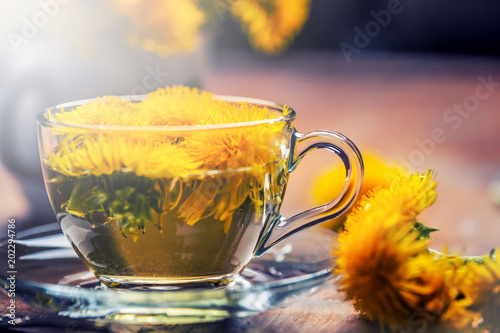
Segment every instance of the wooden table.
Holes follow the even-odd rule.
[[[438,201],[423,214],[421,220],[425,223],[442,229],[434,238],[433,247],[439,248],[446,243],[452,251],[457,250],[464,254],[481,254],[500,244],[500,208],[492,202],[499,200],[500,174],[500,59],[441,56],[362,55],[350,64],[337,54],[307,52],[290,54],[283,58],[267,59],[236,52],[216,54],[214,65],[207,69],[205,84],[206,89],[218,94],[248,96],[285,103],[297,111],[297,128],[303,132],[319,129],[331,129],[341,132],[350,138],[363,150],[376,151],[390,161],[412,164],[415,170],[422,171],[432,168],[438,170]],[[219,323],[164,327],[169,332],[379,332],[378,326],[365,321],[355,314],[350,304],[331,284],[314,295],[293,304],[252,317],[227,320]],[[322,169],[331,167],[334,161],[323,154],[310,154],[292,175],[283,210],[285,216],[312,207],[309,193],[313,177]],[[29,315],[32,325],[15,327],[18,331],[41,332],[85,332],[106,330],[89,327],[84,323],[61,318],[26,306],[18,307],[18,316]],[[14,207],[20,211],[26,208],[22,195],[4,170],[0,170],[0,179],[3,189],[16,199],[0,206],[0,216],[11,214]],[[0,299],[5,305],[6,297],[0,293]],[[484,80],[496,82],[485,86]],[[127,329],[114,327],[118,331]]]

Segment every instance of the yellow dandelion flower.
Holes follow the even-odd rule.
[[[417,222],[415,218],[421,211],[435,202],[437,194],[435,190],[437,182],[433,180],[434,171],[430,170],[422,175],[418,173],[407,176],[402,176],[391,184],[389,188],[375,188],[361,199],[357,206],[353,210],[346,220],[346,229],[348,223],[357,223],[364,220],[372,214],[372,211],[379,213],[378,210],[382,210],[381,214],[390,210],[397,210],[400,217],[400,222],[406,222],[411,224]]]
[[[284,123],[265,123],[256,125],[208,131],[192,134],[189,139],[184,141],[181,145],[193,156],[196,161],[200,161],[206,168],[228,170],[245,167],[260,168],[268,163],[272,163],[281,157],[275,152],[276,140],[283,139],[284,135],[279,138],[278,133],[282,132]],[[235,105],[217,102],[217,108],[208,108],[206,112],[209,124],[222,124],[247,122],[253,119],[260,119],[264,120],[276,118],[276,114],[265,108],[246,103],[240,103],[235,111]]]
[[[100,135],[96,137],[80,136],[67,142],[61,143],[57,152],[49,156],[46,163],[51,169],[67,176],[78,177],[84,175],[90,175],[99,176],[103,174],[109,175],[115,172],[125,172],[134,171],[136,175],[148,177],[152,179],[182,177],[199,166],[186,152],[170,142],[161,142],[130,135],[120,135],[115,133],[110,135]]]
[[[205,131],[192,134],[180,144],[195,160],[209,170],[226,170],[229,174],[221,174],[213,178],[204,180],[212,185],[220,198],[213,211],[215,217],[225,223],[225,230],[228,230],[233,213],[250,194],[262,188],[261,184],[266,171],[271,177],[269,186],[273,189],[272,193],[280,193],[278,188],[281,182],[276,179],[280,177],[279,167],[284,167],[276,163],[281,159],[281,152],[275,150],[287,144],[276,145],[276,140],[284,140],[285,136],[278,134],[283,132],[284,123],[266,123],[250,126]],[[258,119],[264,120],[276,118],[276,114],[265,108],[246,103],[239,103],[236,110],[232,104],[216,101],[208,104],[205,113],[205,121],[209,124],[232,124],[246,122]],[[189,224],[195,224],[214,198],[209,195],[202,195],[203,184],[179,209],[179,216]],[[262,204],[260,199],[254,201],[258,212]],[[235,169],[246,168],[244,172]]]
[[[372,210],[369,217],[361,223],[352,223],[347,225],[347,231],[339,235],[339,245],[334,254],[338,257],[336,272],[345,274],[342,281],[343,289],[352,301],[356,309],[371,320],[378,320],[383,325],[388,324],[392,329],[404,326],[416,305],[415,299],[403,298],[402,291],[408,296],[413,292],[408,282],[410,275],[409,259],[424,252],[427,246],[427,241],[418,239],[418,232],[412,231],[412,226],[398,213],[388,213],[381,206],[378,210]]]
[[[234,0],[232,7],[232,14],[239,18],[245,30],[249,36],[249,39],[253,46],[268,53],[273,53],[281,50],[287,46],[291,39],[293,39],[302,27],[308,16],[310,3],[310,0],[289,0],[285,1],[279,0]]]
[[[149,94],[143,101],[134,103],[112,97],[97,99],[70,111],[63,111],[47,117],[62,123],[101,125],[105,127],[87,129],[57,124],[53,126],[54,134],[60,135],[58,145],[43,162],[47,168],[56,173],[51,183],[58,183],[61,191],[73,188],[69,199],[59,205],[68,212],[83,218],[91,218],[96,211],[116,220],[123,234],[137,237],[137,231],[145,229],[145,222],[173,210],[178,218],[190,226],[210,216],[224,223],[224,231],[228,231],[235,212],[249,197],[254,203],[257,214],[267,202],[275,202],[284,189],[283,177],[285,166],[277,161],[286,160],[287,152],[284,131],[288,125],[282,121],[273,122],[279,115],[266,108],[248,103],[230,103],[215,99],[212,94],[187,87],[168,87]],[[169,130],[169,126],[195,126],[232,124],[233,127],[189,131]],[[165,131],[150,131],[143,126],[165,127]],[[133,126],[134,131],[120,129],[112,126]],[[264,121],[257,124],[237,126],[237,123]]]
[[[376,187],[383,188],[389,187],[391,183],[399,178],[402,174],[396,166],[391,165],[375,154],[371,152],[363,152],[364,172],[363,184],[357,199],[353,206],[355,206],[363,196]],[[345,170],[343,166],[332,168],[326,170],[317,177],[312,188],[312,197],[315,204],[323,204],[331,200],[340,193],[344,185],[345,177]],[[335,230],[341,228],[347,216],[352,211],[351,207],[347,212],[336,218],[321,224],[321,226]]]
[[[419,174],[402,177],[385,189],[377,188],[364,197],[345,221],[345,231],[339,235],[339,244],[335,251],[337,267],[334,272],[344,274],[342,288],[360,313],[372,321],[378,321],[382,327],[388,326],[391,330],[406,329],[424,330],[431,325],[442,331],[479,327],[494,332],[498,332],[500,313],[500,266],[498,262],[498,249],[495,255],[486,258],[478,257],[469,258],[443,254],[428,250],[428,240],[416,229],[417,215],[436,200],[435,188],[437,183],[433,180],[433,172],[429,171],[424,176]]]
[[[230,103],[214,99],[212,94],[187,87],[177,86],[158,90],[139,103],[131,102],[113,97],[99,98],[68,112],[62,111],[50,117],[60,122],[67,123],[118,126],[136,126],[139,131],[132,133],[109,130],[102,133],[90,130],[84,131],[72,127],[56,126],[55,132],[67,134],[59,143],[58,150],[50,156],[49,163],[54,169],[64,174],[74,176],[85,174],[107,174],[124,169],[134,170],[148,177],[171,176],[179,176],[185,174],[185,170],[197,170],[200,166],[209,170],[224,170],[242,168],[261,168],[266,164],[276,160],[274,148],[277,144],[272,140],[281,132],[284,125],[280,122],[246,126],[239,128],[201,131],[194,134],[176,133],[171,134],[181,137],[167,138],[168,134],[158,135],[139,132],[141,126],[161,126],[204,125],[239,123],[278,118],[277,114],[266,108],[247,103]],[[169,174],[168,169],[174,170]]]
[[[416,215],[420,212],[422,207],[432,204],[435,184],[430,171],[422,177],[419,175],[402,177],[388,188],[375,190],[365,197],[347,218],[344,231],[339,236],[339,245],[335,251],[337,267],[335,272],[345,274],[341,285],[357,310],[371,320],[378,320],[383,326],[387,325],[392,329],[408,327],[410,315],[421,307],[425,309],[427,305],[442,288],[444,277],[433,274],[428,267],[435,259],[426,253],[428,241],[419,238],[419,234],[414,228]],[[425,202],[417,202],[418,198]],[[403,192],[408,188],[408,193]]]
[[[475,282],[473,281],[470,266],[468,261],[461,257],[444,254],[437,256],[442,260],[447,260],[449,263],[448,267],[442,267],[446,274],[447,289],[445,295],[449,295],[448,299],[452,300],[445,307],[439,318],[441,322],[456,329],[465,329],[478,324],[481,320],[481,315],[474,311],[470,310],[470,306],[473,304],[473,300],[467,291]]]
[[[406,185],[401,182],[396,182],[391,186],[391,190],[395,193],[399,192],[401,194],[404,204],[403,211],[409,218],[413,218],[435,202],[437,195],[435,190],[437,183],[434,179],[434,175],[433,171],[429,171],[424,175],[420,175],[418,174],[409,176],[409,181]]]
[[[107,96],[90,101],[75,108],[68,112],[63,108],[53,116],[49,111],[48,118],[62,123],[73,124],[106,125],[121,126],[142,126],[147,125],[142,118],[138,108],[137,103],[133,103],[113,96]]]
[[[197,88],[193,88],[182,86],[175,86],[160,89],[148,94],[147,98],[141,102],[141,111],[145,114],[147,114],[152,126],[175,126],[198,125],[203,125],[207,123],[206,116],[206,110],[215,107],[219,107],[221,102],[225,107],[226,103],[214,100],[213,95],[207,92],[198,90]]]
[[[483,322],[481,326],[482,328],[490,330],[490,332],[500,332],[500,250],[496,249],[493,255],[484,257],[484,263],[480,264],[475,262],[468,263],[470,270],[469,276],[470,280],[466,287],[465,294],[471,297],[472,303],[468,309],[476,312],[482,316]]]
[[[175,52],[192,50],[201,27],[205,23],[206,19],[204,12],[198,8],[197,0],[151,0],[147,1],[133,0],[114,0],[113,2],[116,8],[132,20],[132,27],[128,41],[134,46],[138,46],[150,51],[153,51],[161,55],[166,55]]]
[[[451,328],[457,329],[461,329],[466,327],[476,320],[476,314],[467,309],[467,300],[462,298],[462,294],[457,283],[457,271],[462,263],[460,260],[432,254],[426,252],[408,260],[409,272],[407,285],[408,289],[401,289],[401,294],[407,302],[414,305],[413,311],[406,320],[401,327],[407,328],[411,327],[424,329],[428,326],[433,325],[438,325],[441,330],[445,331]]]

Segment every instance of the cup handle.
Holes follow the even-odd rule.
[[[301,230],[337,217],[345,212],[353,203],[360,191],[363,179],[364,171],[364,167],[361,154],[355,144],[346,137],[338,132],[323,130],[319,130],[313,132],[302,134],[296,131],[292,135],[292,140],[288,173],[293,172],[299,163],[305,156],[309,152],[318,149],[325,149],[339,156],[343,162],[346,170],[346,177],[344,186],[341,192],[336,198],[329,202],[297,214],[288,218],[278,214],[263,232],[256,247],[255,256],[259,256],[278,243]]]

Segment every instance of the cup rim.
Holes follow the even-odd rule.
[[[46,113],[50,111],[58,110],[62,108],[70,108],[79,106],[95,100],[95,98],[80,100],[60,104],[54,107],[50,107],[37,114],[37,121],[41,124],[47,126],[53,126],[66,127],[78,129],[116,131],[145,131],[162,132],[166,131],[171,132],[197,131],[236,128],[245,127],[282,122],[290,122],[294,120],[296,114],[294,110],[287,106],[267,100],[237,96],[221,95],[214,95],[214,98],[227,102],[246,102],[266,106],[275,109],[283,110],[286,106],[289,111],[286,115],[271,119],[222,124],[195,125],[177,126],[130,126],[108,125],[85,124],[61,122],[47,118]],[[115,97],[135,102],[139,102],[148,96],[146,95],[123,95]]]

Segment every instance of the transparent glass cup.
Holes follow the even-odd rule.
[[[272,102],[241,97],[215,96],[226,102],[248,102],[281,114],[275,119],[217,125],[183,126],[109,126],[61,123],[48,116],[87,104],[89,100],[64,104],[40,113],[37,118],[39,146],[43,174],[49,198],[63,232],[80,258],[105,285],[112,287],[137,287],[182,286],[193,287],[197,284],[225,285],[237,277],[253,257],[261,255],[271,247],[298,231],[336,217],[346,211],[354,201],[360,190],[363,174],[363,164],[360,152],[349,139],[334,131],[317,131],[305,134],[298,133],[294,126],[295,112],[291,109]],[[316,149],[325,149],[340,157],[346,169],[345,184],[340,194],[332,201],[287,218],[279,214],[289,175],[307,153]],[[129,96],[121,98],[134,102],[140,102],[145,96]]]

